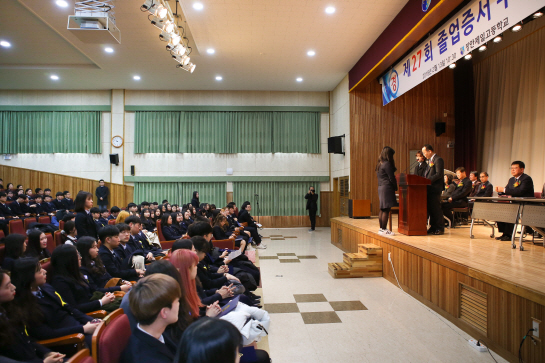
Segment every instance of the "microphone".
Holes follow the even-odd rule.
[[[413,166],[417,165],[415,164],[418,163],[418,160],[414,161],[403,173],[406,173],[408,169],[409,173],[410,171],[411,169],[412,171]]]

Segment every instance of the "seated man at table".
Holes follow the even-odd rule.
[[[505,195],[513,197],[534,197],[534,187],[532,178],[528,175],[524,174],[525,164],[521,161],[514,161],[511,165],[511,174],[512,176],[509,180],[506,187],[496,187],[496,191],[501,195]],[[506,241],[511,241],[514,225],[510,223],[497,222],[498,230],[504,234],[500,237],[496,237],[497,240]]]
[[[443,214],[454,224],[454,218],[453,214],[452,209],[457,208],[464,208],[468,206],[468,201],[467,197],[471,191],[472,184],[469,178],[467,178],[465,168],[463,167],[457,167],[456,172],[457,178],[460,180],[451,196],[446,203],[443,203],[442,206]]]
[[[476,195],[480,189],[481,183],[479,180],[479,173],[476,171],[471,171],[469,177],[469,178],[472,183],[472,187],[469,197],[473,197],[476,196]]]
[[[477,192],[474,196],[477,197],[492,197],[493,193],[493,185],[488,181],[489,177],[488,173],[486,172],[481,172],[480,177],[481,184]]]

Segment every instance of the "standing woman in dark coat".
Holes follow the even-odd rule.
[[[199,195],[198,191],[194,191],[193,193],[193,197],[192,198],[191,203],[195,209],[198,209],[199,207]]]
[[[84,236],[88,236],[93,237],[98,241],[98,236],[97,227],[89,210],[93,207],[92,193],[82,191],[78,193],[75,199],[75,212],[77,213],[75,221],[77,232],[77,237],[78,239]]]
[[[396,170],[395,164],[393,157],[395,151],[388,146],[385,146],[380,154],[376,169],[378,181],[378,191],[380,203],[379,220],[380,227],[379,234],[390,236],[394,236],[394,233],[386,228],[391,208],[397,206],[396,196],[395,193],[397,190],[397,182],[394,174]]]

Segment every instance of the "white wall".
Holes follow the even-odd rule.
[[[124,175],[130,175],[130,166],[135,164],[136,176],[226,176],[226,168],[234,168],[234,176],[318,176],[329,175],[329,157],[327,151],[327,139],[329,132],[329,114],[323,113],[321,119],[321,154],[149,154],[134,154],[134,112],[123,112],[125,105],[210,105],[225,106],[329,106],[329,92],[279,92],[257,91],[139,91],[109,90],[102,91],[0,91],[0,105],[112,105],[112,112],[103,112],[102,135],[103,148],[101,155],[79,154],[21,154],[13,155],[11,160],[0,160],[1,164],[87,178],[98,179],[102,178],[115,183],[122,183]],[[112,165],[112,178],[110,179],[109,153],[118,153],[120,160],[119,166]],[[112,148],[110,142],[115,134],[124,137],[124,144],[122,148]],[[321,183],[321,189],[325,191],[329,190],[329,183]]]
[[[330,136],[339,136],[345,133],[345,155],[337,154],[330,154],[331,162],[331,179],[350,175],[350,110],[348,74],[330,94],[330,111],[331,115],[330,126]]]

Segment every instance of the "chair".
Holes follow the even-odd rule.
[[[0,266],[2,265],[5,257],[5,244],[1,243],[3,244],[0,244]]]
[[[469,213],[469,207],[464,207],[466,208],[454,208],[452,209],[454,216],[454,225],[456,225],[456,222],[459,221],[458,225],[462,225],[461,220],[462,222],[462,215],[466,213],[470,214]]]
[[[51,222],[51,218],[48,216],[40,216],[38,219],[38,223],[45,224],[50,224]]]
[[[235,216],[238,218],[239,212],[238,207],[235,206],[234,211]]]
[[[61,220],[59,222],[59,230],[63,230],[64,228],[64,224],[65,222]]]
[[[50,283],[51,278],[52,278],[51,274],[52,270],[52,266],[50,260],[45,262],[40,266],[47,272],[46,278],[46,282],[49,283]]]
[[[233,239],[228,239],[224,240],[212,240],[214,247],[217,247],[221,249],[227,249],[231,250],[240,249],[237,247],[235,247],[235,240]]]
[[[166,241],[162,233],[161,223],[159,219],[158,221],[156,221],[157,234],[159,238],[159,240],[163,249],[170,249],[175,241]]]
[[[39,344],[49,348],[59,346],[74,346],[76,349],[76,351],[80,351],[84,346],[85,335],[81,333],[76,333],[78,334],[73,334],[61,337],[50,339],[38,341]]]
[[[55,246],[58,246],[62,244],[61,233],[61,231],[55,231],[54,234],[54,238]]]
[[[90,352],[89,349],[84,349],[82,350],[81,350],[70,358],[70,359],[65,362],[69,363],[94,363],[94,359],[90,356]]]
[[[54,239],[53,235],[50,233],[46,233],[47,243],[47,249],[52,253],[53,251],[56,247],[57,246]]]
[[[29,229],[31,223],[36,223],[37,221],[35,217],[29,217],[24,219],[24,227],[25,231]]]
[[[116,225],[116,221],[117,220],[113,219],[108,221],[108,225]]]
[[[248,223],[247,222],[244,222],[240,223],[243,227],[248,227]]]
[[[5,238],[5,234],[4,234],[3,230],[0,230],[0,240],[1,240]]]
[[[123,309],[117,309],[105,318],[103,320],[96,329],[92,337],[92,355],[97,363],[114,363],[118,362],[121,355],[128,343],[131,333],[128,317],[124,314]]]
[[[24,222],[20,219],[16,219],[14,220],[10,220],[8,226],[9,230],[9,234],[15,233],[19,234],[26,235],[23,223]]]

